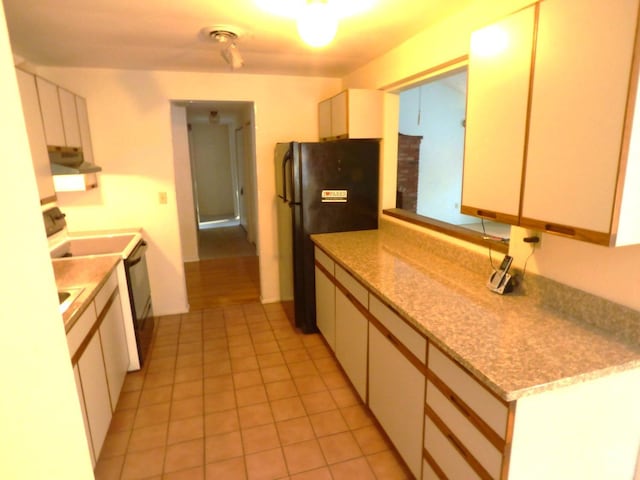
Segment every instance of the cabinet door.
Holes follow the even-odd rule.
[[[327,99],[319,103],[318,107],[319,137],[320,140],[329,140],[332,136],[332,130],[331,125],[332,121],[331,116],[331,99]]]
[[[345,138],[349,137],[348,122],[349,111],[348,104],[348,95],[347,91],[345,91],[331,98],[331,136],[334,138]]]
[[[372,325],[369,329],[369,406],[381,425],[416,478],[420,477],[422,460],[423,426],[425,387],[425,378],[423,373],[419,370],[401,353],[399,349],[376,328]]]
[[[614,2],[606,0],[549,0],[541,2],[536,54],[529,139],[521,224],[575,236],[577,229],[600,233],[608,237],[614,204],[622,135],[625,118],[638,10],[638,0],[621,0]]]
[[[42,119],[35,76],[16,68],[16,73],[21,97],[22,105],[30,147],[31,155],[37,182],[40,199],[47,199],[53,197],[55,194]]]
[[[85,161],[90,163],[94,163],[94,159],[89,125],[88,112],[86,101],[83,97],[76,96],[75,101],[77,112],[81,144]]]
[[[62,146],[66,145],[63,125],[62,116],[58,94],[58,89],[56,85],[40,77],[36,77],[38,93],[44,128],[46,141],[47,145]]]
[[[89,426],[82,387],[78,365],[76,364],[73,369],[77,390],[80,405],[82,413],[86,436],[91,458],[93,467],[95,467],[97,459],[94,453],[90,433]]]
[[[347,102],[345,107],[344,117],[347,124],[346,132],[351,139],[364,138],[382,138],[384,130],[384,93],[378,90],[364,89],[349,89],[347,92]]]
[[[316,305],[316,324],[331,349],[335,351],[335,288],[334,284],[326,274],[316,266],[315,271]]]
[[[363,401],[366,401],[367,379],[367,370],[368,320],[355,305],[356,300],[351,296],[347,296],[340,288],[336,288],[336,299],[335,354],[343,369]]]
[[[535,8],[531,7],[516,13],[499,22],[472,33],[468,71],[468,82],[462,198],[461,213],[492,218],[505,223],[518,224],[528,110],[528,104],[534,32]]]
[[[112,411],[116,408],[118,400],[125,378],[129,363],[129,358],[125,333],[124,328],[124,320],[119,295],[116,289],[116,295],[112,298],[112,302],[106,306],[107,311],[100,327],[100,336],[104,357],[105,369],[108,382]]]
[[[81,147],[80,129],[79,126],[74,94],[62,88],[58,88],[58,92],[62,117],[66,146],[71,147]]]
[[[95,457],[98,458],[108,430],[112,415],[109,391],[103,361],[103,355],[99,335],[95,333],[77,363],[85,402],[86,411]]]

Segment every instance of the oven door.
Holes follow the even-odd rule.
[[[147,249],[147,242],[141,241],[132,252],[124,261],[135,332],[138,345],[138,351],[141,365],[146,354],[150,343],[154,325],[149,282],[145,253]]]

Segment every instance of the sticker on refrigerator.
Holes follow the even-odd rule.
[[[347,203],[347,190],[322,190],[322,203]]]

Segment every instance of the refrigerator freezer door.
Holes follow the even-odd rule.
[[[291,152],[291,143],[277,143],[275,150],[276,196],[275,200],[277,215],[278,228],[277,233],[280,300],[284,302],[293,300],[294,296],[293,291],[293,257],[292,234],[292,212],[288,203],[283,198],[288,197],[291,183],[290,174],[290,162],[286,158]],[[285,185],[289,186],[285,192]]]
[[[373,229],[378,227],[379,142],[375,140],[346,140],[334,142],[293,144],[292,178],[293,182],[292,215],[293,219],[294,297],[296,326],[306,333],[317,332],[315,317],[315,284],[313,243],[310,238],[311,234]]]

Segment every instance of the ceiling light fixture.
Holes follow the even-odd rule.
[[[297,19],[297,29],[300,36],[305,43],[315,48],[321,48],[329,44],[334,38],[337,32],[338,26],[338,21],[337,14],[327,0],[309,0],[301,10]]]
[[[235,41],[238,39],[238,35],[230,30],[222,29],[214,29],[209,31],[209,38],[222,45],[221,54],[227,64],[229,64],[232,70],[236,70],[240,68],[244,65],[244,61]]]
[[[255,0],[258,7],[262,10],[275,15],[294,19],[296,21],[298,33],[305,43],[313,47],[318,48],[328,45],[333,39],[337,32],[339,20],[354,15],[370,10],[378,0]]]

